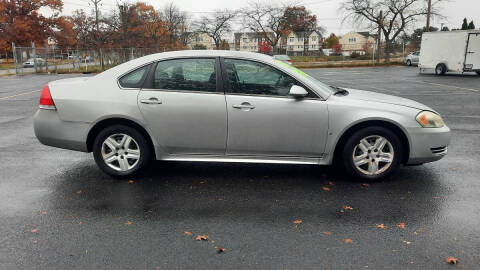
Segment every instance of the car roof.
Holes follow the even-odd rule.
[[[173,51],[153,54],[138,58],[119,65],[97,75],[98,76],[105,76],[109,74],[115,74],[120,75],[132,70],[143,65],[156,61],[173,58],[196,57],[230,57],[248,59],[253,60],[257,60],[262,62],[271,63],[275,61],[272,57],[264,54],[249,52],[234,51],[222,50],[183,50],[179,51]]]
[[[271,57],[267,55],[258,53],[250,52],[237,51],[221,50],[182,50],[180,51],[175,51],[153,54],[145,57],[147,58],[151,58],[151,60],[155,60],[159,59],[179,57],[236,57],[243,58],[256,59],[266,61],[271,61]]]

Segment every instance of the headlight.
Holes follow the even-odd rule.
[[[417,115],[416,119],[419,124],[423,127],[428,128],[440,128],[444,126],[444,122],[440,115],[430,111],[422,111]]]

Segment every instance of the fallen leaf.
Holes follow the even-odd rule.
[[[354,209],[350,206],[346,205],[342,207],[344,208],[342,209],[348,210],[352,210]]]
[[[208,239],[208,235],[198,235],[195,239],[195,240],[199,241],[203,240],[201,241],[207,241]]]
[[[295,224],[301,224],[302,222],[302,220],[296,220],[292,222]]]
[[[129,184],[133,184],[134,182],[134,180],[129,180],[128,182]]]
[[[371,185],[367,183],[363,183],[362,186],[364,187],[368,187]]]
[[[330,186],[334,186],[335,185],[334,182],[329,181],[328,184]]]
[[[188,236],[191,236],[193,234],[191,232],[187,231],[185,231],[184,234]]]
[[[38,230],[36,229],[32,229],[31,232],[34,233],[38,232]]]
[[[401,222],[400,221],[397,225],[399,228],[404,229],[405,227],[405,223]]]
[[[133,223],[130,221],[128,221],[123,224],[127,225],[131,225]]]
[[[376,224],[376,227],[382,229],[386,229],[386,226],[383,224]]]
[[[88,254],[88,250],[85,250],[85,254]]]
[[[218,247],[214,247],[217,249],[217,253],[223,253],[227,250],[224,248]]]
[[[344,243],[348,243],[346,244],[350,243],[353,243],[353,240],[349,238],[345,238],[347,239],[344,239]]]
[[[321,188],[325,191],[330,191],[330,188],[328,187],[323,187]]]
[[[452,171],[456,171],[457,169],[453,167],[449,169]]]
[[[455,265],[457,264],[459,260],[457,258],[453,257],[449,257],[445,259],[447,260],[446,261],[448,264]]]
[[[331,232],[325,231],[327,232],[321,232],[325,235],[331,235]]]
[[[82,192],[82,190],[78,190],[77,192],[76,190],[76,194],[81,194]]]

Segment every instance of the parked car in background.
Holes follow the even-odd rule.
[[[409,66],[416,65],[418,65],[420,57],[420,53],[421,52],[417,51],[409,54],[405,59],[405,64]]]
[[[29,59],[21,65],[25,68],[34,67],[36,66],[34,65],[39,66],[44,66],[46,65],[46,61],[44,59],[40,58],[36,57],[38,58],[31,58]]]
[[[292,65],[292,61],[288,55],[273,55],[273,58],[276,60],[278,60],[286,63]]]
[[[430,70],[434,70],[437,75],[443,75],[447,72],[475,72],[480,76],[480,30],[465,30],[463,31],[451,31],[429,32],[423,33],[420,54],[419,68],[421,72]]]
[[[151,160],[227,162],[277,163],[327,165],[338,162],[356,179],[378,180],[390,174],[402,164],[416,165],[438,160],[446,155],[450,139],[450,130],[437,112],[427,106],[408,99],[366,91],[329,86],[290,65],[262,54],[245,52],[192,50],[154,54],[133,60],[110,69],[93,77],[70,78],[51,82],[44,87],[40,97],[39,108],[34,117],[34,131],[39,141],[46,145],[86,152],[92,152],[97,165],[107,174],[117,177],[126,177],[141,171]]]

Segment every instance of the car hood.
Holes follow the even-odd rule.
[[[403,106],[417,109],[422,110],[428,110],[433,111],[432,109],[425,105],[415,101],[408,99],[391,95],[384,94],[368,91],[353,89],[344,88],[350,93],[343,98],[345,98],[354,100],[359,101],[357,100],[362,100],[372,102],[378,102],[387,104],[391,104]]]

